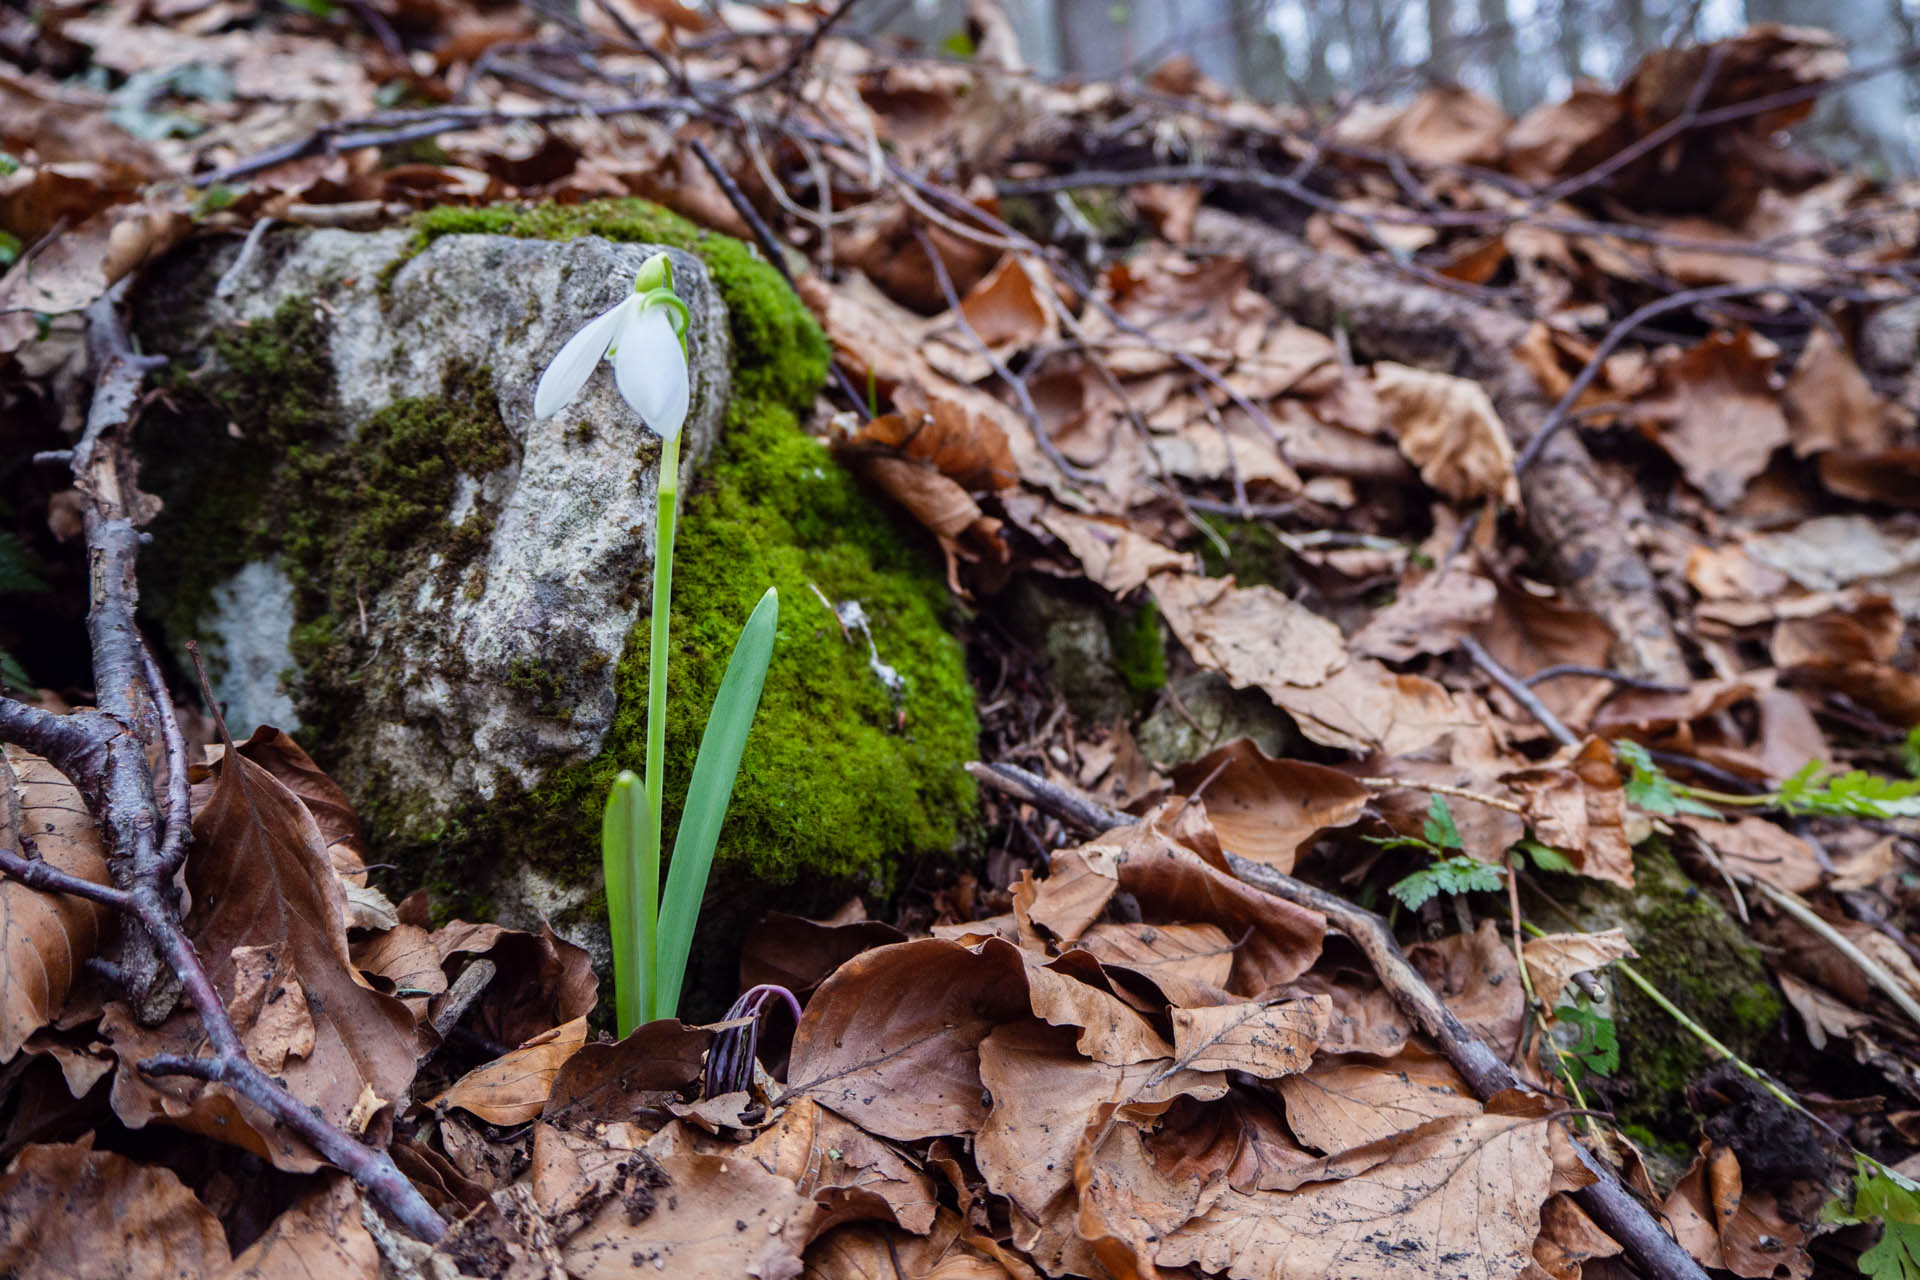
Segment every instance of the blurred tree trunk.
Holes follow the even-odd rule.
[[[1583,6],[1575,0],[1561,0],[1556,33],[1556,44],[1564,72],[1571,82],[1584,76],[1585,40],[1582,24]]]
[[[1429,51],[1429,70],[1435,79],[1454,84],[1459,78],[1459,52],[1454,33],[1455,8],[1454,0],[1429,0],[1426,6],[1427,32]]]
[[[1481,20],[1490,37],[1486,48],[1494,60],[1493,68],[1496,96],[1503,109],[1510,115],[1518,115],[1531,105],[1527,100],[1521,71],[1519,43],[1508,0],[1481,0]]]

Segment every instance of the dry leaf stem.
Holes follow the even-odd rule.
[[[1333,894],[1226,850],[1229,870],[1245,884],[1325,915],[1330,924],[1360,947],[1399,1009],[1433,1040],[1482,1101],[1509,1090],[1534,1091],[1482,1041],[1470,1033],[1408,961],[1383,918]],[[1662,1229],[1644,1205],[1617,1179],[1612,1170],[1574,1141],[1573,1147],[1597,1181],[1572,1194],[1599,1226],[1621,1244],[1634,1263],[1655,1280],[1705,1280],[1705,1273],[1691,1255]],[[1011,764],[971,764],[968,771],[984,784],[1096,834],[1138,821]]]
[[[121,955],[112,969],[131,1002],[149,1011],[165,1011],[183,991],[202,1023],[213,1053],[201,1059],[166,1054],[137,1064],[149,1075],[184,1075],[225,1085],[301,1137],[329,1162],[347,1173],[410,1231],[429,1242],[445,1234],[446,1225],[385,1152],[367,1146],[319,1116],[253,1062],[209,973],[183,929],[175,877],[190,825],[184,742],[156,666],[136,627],[138,520],[150,514],[151,499],[134,488],[123,431],[135,413],[144,376],[161,361],[133,353],[118,307],[125,283],[105,293],[87,312],[87,337],[96,385],[86,429],[71,461],[76,485],[87,500],[85,530],[92,579],[89,627],[98,708],[60,715],[0,697],[0,737],[45,757],[81,790],[107,841],[113,887],[76,879],[12,851],[0,850],[0,869],[34,887],[82,896],[116,909],[141,927],[124,931]],[[170,773],[165,804],[158,798],[146,752],[156,736],[165,753]]]

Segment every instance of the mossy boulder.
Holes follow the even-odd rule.
[[[590,942],[600,913],[597,815],[613,773],[641,765],[657,443],[598,375],[575,406],[543,424],[531,422],[532,385],[560,342],[614,300],[655,245],[672,249],[676,284],[693,307],[697,372],[687,455],[707,465],[683,478],[667,729],[669,836],[704,720],[738,627],[767,584],[779,588],[782,610],[775,657],[721,842],[717,885],[732,907],[891,886],[905,860],[951,851],[968,830],[975,795],[960,765],[975,751],[973,700],[935,552],[800,429],[828,367],[825,338],[783,281],[748,248],[637,200],[579,206],[436,210],[393,232],[269,234],[218,297],[215,282],[232,269],[234,246],[188,251],[153,277],[136,319],[142,334],[177,357],[168,402],[147,428],[147,472],[168,503],[145,576],[149,613],[174,644],[194,635],[215,643],[222,695],[300,721],[297,733],[354,797],[396,889],[428,882],[449,909],[526,920],[540,916]],[[821,599],[860,604],[881,657],[906,678],[898,693],[876,679],[865,639],[849,638]]]

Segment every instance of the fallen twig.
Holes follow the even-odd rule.
[[[1245,884],[1321,913],[1366,954],[1378,977],[1402,1012],[1431,1038],[1482,1101],[1509,1090],[1534,1091],[1483,1042],[1469,1032],[1407,960],[1384,919],[1335,895],[1227,850],[1229,870]],[[1608,1168],[1575,1141],[1573,1147],[1597,1181],[1573,1193],[1582,1208],[1622,1246],[1633,1262],[1656,1280],[1705,1280],[1705,1273]],[[980,782],[1093,833],[1136,824],[1139,819],[1108,808],[1014,765],[975,763],[967,769]]]

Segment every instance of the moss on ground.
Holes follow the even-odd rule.
[[[1186,549],[1200,553],[1205,573],[1212,578],[1233,574],[1238,587],[1267,585],[1292,595],[1296,585],[1297,574],[1292,563],[1292,553],[1280,542],[1276,529],[1269,523],[1257,520],[1217,519],[1209,522],[1228,552],[1222,555],[1219,543],[1203,535],[1189,541]]]
[[[732,395],[716,453],[684,499],[676,552],[666,759],[670,841],[707,713],[739,629],[768,584],[780,591],[781,619],[775,653],[719,847],[719,861],[767,883],[866,881],[885,890],[902,857],[949,851],[960,841],[974,811],[974,786],[960,766],[975,753],[978,728],[962,651],[949,631],[952,607],[930,541],[871,498],[799,425],[826,376],[830,351],[816,323],[773,268],[744,245],[640,200],[567,206],[442,208],[415,220],[422,246],[438,234],[481,233],[557,239],[586,234],[684,248],[703,257],[729,310],[734,356]],[[643,765],[648,634],[643,618],[618,666],[619,711],[598,759],[564,770],[531,797],[535,821],[597,874],[598,814],[615,773]],[[864,640],[846,637],[814,589],[836,602],[857,600],[869,617],[880,656],[908,680],[899,706],[875,675]]]
[[[1745,1060],[1762,1059],[1784,1008],[1768,977],[1760,952],[1714,899],[1691,882],[1659,840],[1649,840],[1636,849],[1636,888],[1632,896],[1590,889],[1585,898],[1600,905],[1597,918],[1582,921],[1587,929],[1623,925],[1640,956],[1631,963],[1666,997]],[[1693,1136],[1685,1098],[1687,1085],[1716,1064],[1717,1057],[1628,980],[1615,981],[1621,1061],[1618,1077],[1623,1094],[1612,1107],[1623,1123],[1642,1125],[1670,1141],[1690,1141]]]

